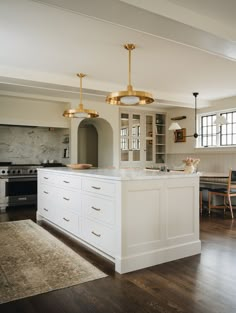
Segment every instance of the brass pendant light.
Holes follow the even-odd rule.
[[[63,115],[64,117],[75,118],[94,118],[99,116],[98,112],[97,112],[94,110],[86,109],[83,107],[82,100],[82,78],[86,76],[86,75],[82,73],[78,73],[77,75],[80,79],[80,103],[78,108],[74,109],[69,109],[65,111],[64,111]]]
[[[124,48],[128,50],[129,54],[129,58],[128,79],[128,83],[127,90],[125,91],[112,92],[106,97],[106,101],[110,104],[116,105],[127,106],[132,105],[130,106],[137,105],[143,105],[152,103],[154,101],[153,97],[150,93],[143,91],[137,91],[133,90],[133,88],[131,84],[131,51],[135,49],[135,45],[133,44],[127,44],[123,46],[125,47]]]

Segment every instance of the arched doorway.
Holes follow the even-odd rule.
[[[102,118],[96,118],[94,119],[86,119],[82,120],[78,126],[77,135],[77,163],[86,163],[91,164],[95,167],[113,167],[113,130],[109,122]]]
[[[92,164],[94,167],[98,167],[98,134],[96,129],[93,125],[84,123],[83,122],[79,125],[78,132],[78,163]]]

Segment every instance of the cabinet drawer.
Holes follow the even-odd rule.
[[[57,222],[59,226],[75,235],[79,235],[80,232],[79,227],[79,219],[78,215],[72,212],[68,212],[67,210],[60,210],[58,213]]]
[[[84,213],[85,217],[91,218],[97,221],[100,221],[109,224],[109,225],[113,225],[115,220],[115,207],[114,202],[112,199],[106,198],[106,199],[98,197],[87,196],[83,196],[82,203],[82,209]]]
[[[51,185],[55,184],[56,181],[55,176],[56,175],[46,172],[47,173],[38,172],[38,180],[40,184],[53,184]]]
[[[82,179],[82,190],[95,193],[98,194],[110,196],[113,196],[115,193],[115,184],[111,182],[106,182],[101,180],[91,179],[85,178],[87,179]]]
[[[61,208],[65,208],[65,209],[73,211],[78,214],[82,213],[81,212],[81,196],[80,192],[73,191],[62,189],[57,189],[57,201],[60,205]]]
[[[87,219],[85,219],[83,227],[84,236],[86,241],[91,244],[93,245],[97,248],[112,256],[114,255],[115,239],[114,231],[111,229],[105,226]]]
[[[56,186],[64,188],[70,188],[68,189],[74,188],[72,189],[80,190],[81,188],[81,178],[79,176],[75,176],[67,175],[69,176],[63,175],[58,175],[55,183]]]
[[[54,198],[55,200],[55,191],[53,187],[46,184],[39,184],[38,187],[38,203],[42,204],[43,205],[48,204],[49,206]]]
[[[42,205],[44,206],[39,206],[38,209],[40,215],[47,219],[51,221],[54,221],[55,213],[52,207],[47,206],[45,205],[46,206]]]

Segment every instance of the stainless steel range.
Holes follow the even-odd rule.
[[[28,164],[15,164],[17,165],[0,166],[0,210],[3,211],[9,206],[13,206],[33,204],[37,204],[37,168],[42,167],[41,165],[35,164],[36,165]]]

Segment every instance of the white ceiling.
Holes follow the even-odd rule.
[[[232,97],[236,97],[236,21],[234,17],[236,10],[236,0],[128,0],[124,1],[114,0],[43,0],[39,1],[27,0],[0,1],[0,37],[1,41],[0,58],[0,90],[1,94],[23,93],[51,97],[77,98],[79,82],[76,73],[81,72],[88,74],[83,83],[85,93],[97,95],[104,98],[109,91],[125,90],[127,85],[128,57],[127,51],[122,46],[126,43],[135,43],[137,47],[132,54],[132,84],[134,89],[152,92],[156,100],[154,106],[164,105],[169,106],[194,106],[192,91],[199,91],[199,105],[212,105],[220,99],[229,98],[232,104]]]

